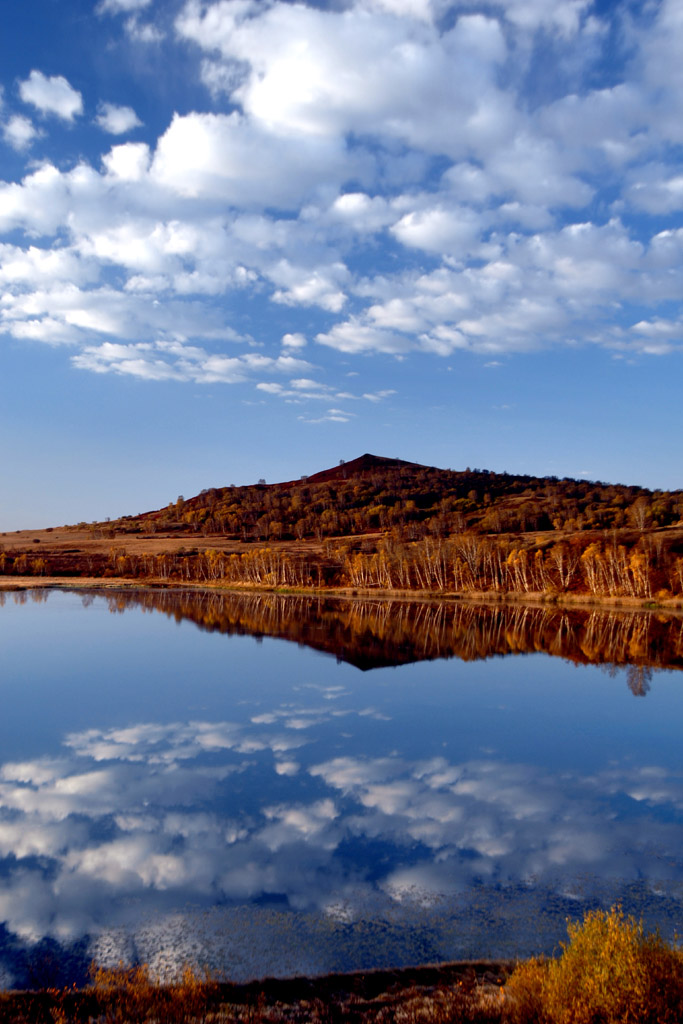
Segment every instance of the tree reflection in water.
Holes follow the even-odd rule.
[[[188,619],[204,629],[235,635],[266,636],[289,640],[330,654],[362,670],[451,657],[471,661],[503,655],[542,652],[580,664],[629,666],[628,685],[634,695],[643,696],[648,692],[652,669],[683,669],[683,617],[639,610],[570,609],[551,606],[527,606],[519,604],[478,604],[453,601],[364,600],[249,593],[165,589],[118,591],[105,595],[114,614],[136,606],[161,612],[178,620]]]

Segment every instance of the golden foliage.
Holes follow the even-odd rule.
[[[683,1002],[683,951],[666,943],[657,933],[645,933],[642,923],[624,915],[620,907],[614,907],[608,912],[597,910],[588,913],[582,922],[568,924],[569,941],[562,945],[563,952],[558,959],[531,959],[517,967],[506,985],[506,1015],[513,1024],[675,1024],[680,1021]]]

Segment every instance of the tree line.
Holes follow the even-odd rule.
[[[572,538],[524,546],[518,539],[466,532],[445,538],[431,536],[407,542],[396,532],[359,542],[349,538],[326,542],[321,550],[292,549],[285,546],[258,546],[239,553],[212,548],[193,552],[132,553],[123,546],[112,546],[107,554],[87,556],[79,572],[84,575],[180,582],[282,588],[340,587],[381,591],[420,591],[461,594],[485,593],[527,595],[588,594],[597,597],[659,600],[683,595],[683,556],[660,535],[645,534],[631,545],[619,543],[617,537],[584,538],[577,534]],[[51,576],[51,556],[2,551],[0,555],[0,574]]]

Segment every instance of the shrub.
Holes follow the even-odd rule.
[[[581,923],[568,923],[569,942],[562,944],[562,955],[554,959],[533,959],[517,966],[506,986],[506,1015],[508,1020],[522,1024],[678,1024],[683,1006],[683,952],[665,942],[658,933],[645,933],[642,922],[626,916],[618,906],[608,911],[590,911]]]

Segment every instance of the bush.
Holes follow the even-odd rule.
[[[665,942],[658,933],[644,933],[643,923],[624,915],[620,907],[614,907],[608,912],[590,911],[581,923],[568,923],[569,942],[563,944],[561,957],[553,959],[533,959],[518,965],[506,985],[506,1017],[516,1024],[676,1024],[681,1021],[683,1002],[683,952]]]

